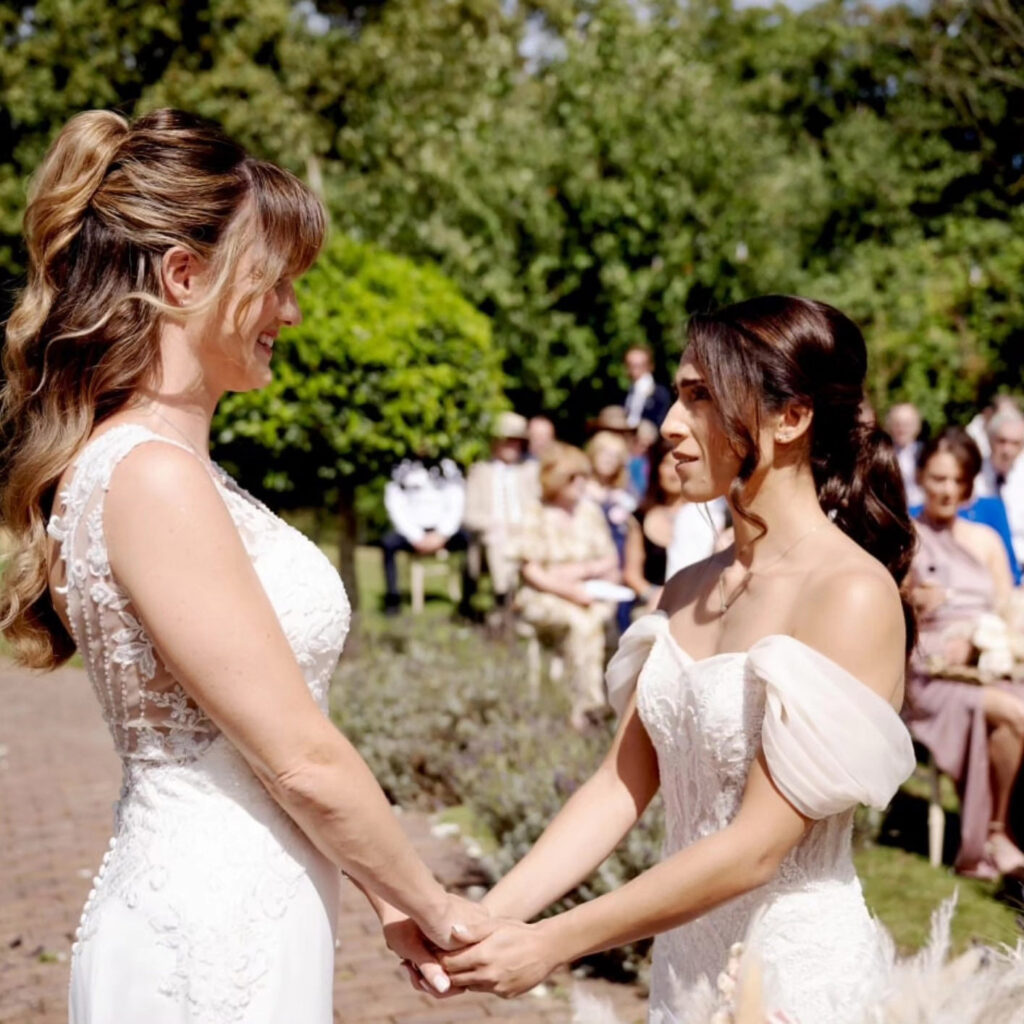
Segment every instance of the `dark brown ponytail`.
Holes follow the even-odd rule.
[[[729,495],[737,515],[763,528],[765,523],[743,507],[743,492],[759,463],[758,437],[761,420],[792,402],[813,409],[809,454],[821,507],[844,532],[885,565],[901,590],[909,653],[916,639],[916,619],[901,589],[910,567],[915,541],[902,479],[890,439],[882,430],[859,422],[868,355],[863,337],[856,325],[836,308],[805,298],[770,295],[734,304],[711,314],[694,315],[688,327],[689,350],[700,367],[731,444],[740,459],[740,468]]]

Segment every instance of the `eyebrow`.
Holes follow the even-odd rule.
[[[675,382],[677,388],[681,389],[706,384],[705,379],[701,377],[691,378],[677,377]]]

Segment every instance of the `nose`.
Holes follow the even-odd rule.
[[[668,411],[660,428],[660,432],[663,439],[670,444],[675,445],[688,434],[688,427],[682,403],[677,398]]]
[[[289,281],[282,285],[282,292],[280,300],[280,318],[283,323],[289,326],[296,326],[301,323],[303,319],[293,282]]]

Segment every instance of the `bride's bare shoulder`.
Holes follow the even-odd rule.
[[[906,627],[903,606],[897,584],[885,566],[850,540],[851,547],[836,545],[834,560],[824,562],[808,581],[794,612],[793,635],[829,657],[895,704],[900,703],[906,656]]]

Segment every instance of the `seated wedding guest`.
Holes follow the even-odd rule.
[[[1000,497],[993,495],[975,496],[960,506],[957,513],[960,518],[990,527],[998,534],[1005,552],[1007,565],[1011,575],[1014,586],[1019,586],[1024,576],[1015,554],[1011,531],[1005,505]],[[909,512],[914,519],[919,518],[924,504],[910,505]]]
[[[605,625],[614,615],[614,605],[594,598],[586,585],[588,581],[616,582],[619,578],[618,559],[612,538],[600,509],[583,495],[591,467],[585,454],[577,448],[557,442],[548,449],[540,466],[540,503],[527,511],[519,537],[522,562],[520,576],[522,583],[514,598],[514,609],[523,620],[536,628],[542,640],[556,648],[564,659],[572,693],[571,726],[583,732],[607,707],[604,681]]]
[[[538,500],[536,471],[523,460],[527,437],[528,426],[525,418],[513,412],[504,412],[497,419],[491,444],[491,459],[471,465],[466,481],[464,525],[472,543],[478,542],[482,548],[486,569],[491,578],[495,602],[501,607],[505,606],[515,585],[518,566],[515,547],[516,533],[521,526],[527,509]]]
[[[987,495],[1002,494],[1009,478],[1017,471],[1016,467],[1024,447],[1024,414],[1011,405],[1004,404],[988,419],[985,429],[989,453],[983,460],[975,485],[977,493]]]
[[[984,463],[975,485],[980,494],[998,497],[1005,507],[1013,544],[1015,565],[1019,567],[1024,563],[1024,447],[1024,416],[1013,406],[1003,403],[1000,410],[991,417],[986,428],[991,454]]]
[[[624,564],[626,540],[632,515],[637,506],[637,500],[628,488],[629,447],[622,433],[600,430],[588,441],[585,450],[591,466],[591,475],[586,488],[586,495],[601,508],[614,541],[621,571]],[[617,624],[620,632],[628,628],[633,601],[620,603],[617,613]]]
[[[681,493],[682,488],[675,461],[670,452],[664,451],[653,467],[647,492],[629,524],[623,571],[623,582],[637,593],[640,610],[644,612],[651,611],[658,605],[666,577],[667,549],[672,538],[674,522],[684,504]]]
[[[706,503],[684,503],[674,518],[672,536],[667,550],[666,581],[682,569],[700,561],[726,546],[724,542],[729,528],[727,504],[725,498],[718,498]]]
[[[1024,855],[1007,832],[1007,810],[1024,752],[1024,685],[1003,683],[980,686],[955,678],[974,657],[972,638],[983,614],[1002,611],[1012,586],[1001,541],[989,527],[959,518],[957,509],[968,499],[982,458],[966,432],[952,427],[925,445],[921,453],[919,478],[926,500],[915,525],[918,541],[910,576],[911,595],[919,617],[919,639],[910,664],[904,715],[915,738],[931,751],[939,768],[955,780],[961,797],[962,840],[955,867],[961,874],[992,878],[1007,873],[1024,874]]]
[[[905,402],[893,405],[886,416],[885,427],[891,437],[904,484],[908,505],[918,505],[922,500],[922,495],[917,480],[918,458],[922,445],[919,439],[922,423],[919,411],[913,403]]]
[[[991,449],[988,436],[988,424],[995,414],[1007,411],[1021,414],[1022,410],[1016,398],[1009,395],[997,395],[978,413],[971,420],[965,429],[977,445],[985,463],[990,459]]]
[[[540,460],[547,449],[556,439],[554,424],[547,416],[537,415],[530,418],[527,425],[527,449],[525,457],[529,461]]]
[[[657,383],[653,376],[653,355],[650,349],[640,345],[633,345],[626,351],[624,358],[624,367],[631,383],[623,402],[623,406],[629,428],[636,428],[642,419],[649,420],[659,428],[672,402],[671,392],[665,385]]]
[[[408,551],[423,555],[433,554],[442,549],[463,551],[467,545],[466,533],[461,529],[465,500],[465,483],[458,466],[450,459],[406,459],[395,468],[385,489],[384,500],[392,528],[382,539],[382,545],[386,583],[385,610],[388,615],[396,614],[400,604],[396,559],[397,551]]]
[[[659,439],[659,431],[650,420],[641,420],[636,429],[632,439],[629,443],[628,486],[631,494],[639,501],[645,496],[652,478],[652,454],[657,457],[657,443]]]

